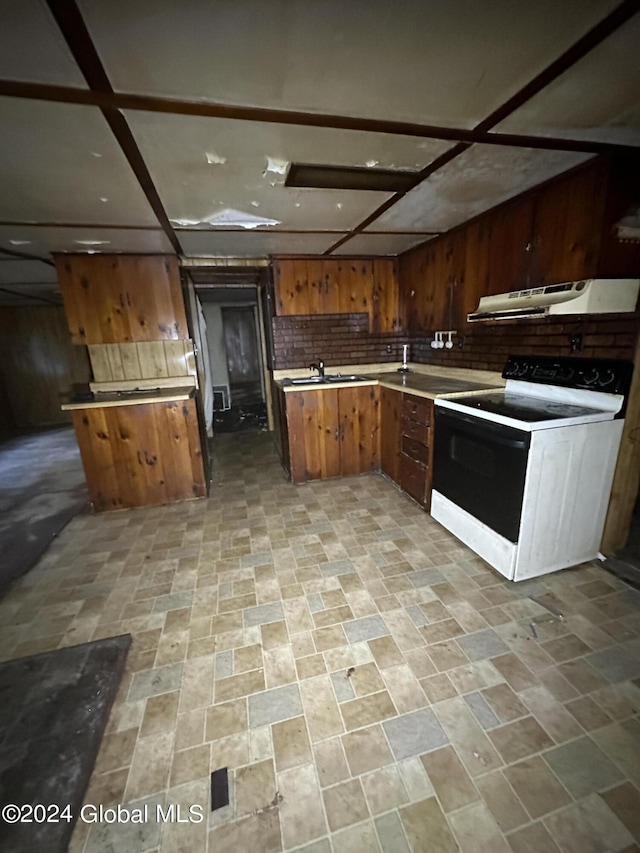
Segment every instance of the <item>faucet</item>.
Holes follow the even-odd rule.
[[[313,369],[317,370],[320,377],[324,377],[324,363],[321,359],[318,363],[312,363],[309,365],[309,369],[313,370]]]

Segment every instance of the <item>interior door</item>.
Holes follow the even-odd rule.
[[[231,393],[232,405],[257,403],[264,402],[263,387],[261,373],[261,363],[255,316],[255,310],[253,306],[222,307],[224,335]]]
[[[202,390],[210,384],[203,355],[207,348],[207,342],[201,324],[201,313],[198,300],[193,283],[187,274],[183,279],[183,289],[188,329],[194,343],[194,347],[198,385],[196,393],[196,407],[198,415],[198,423],[201,441],[205,478],[208,490],[211,473],[211,462],[207,437],[207,429],[203,395]]]

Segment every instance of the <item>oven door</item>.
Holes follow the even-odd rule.
[[[433,487],[444,496],[511,542],[517,542],[519,529],[530,440],[530,432],[491,422],[473,415],[468,415],[435,405],[435,439],[433,473]]]

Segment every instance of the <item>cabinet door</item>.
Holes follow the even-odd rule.
[[[371,331],[380,333],[398,331],[402,328],[399,312],[399,294],[397,268],[396,260],[389,259],[374,259],[373,266],[371,312]]]
[[[166,503],[207,495],[195,401],[191,400],[78,410],[73,411],[73,419],[90,495],[96,511]]]
[[[491,230],[489,222],[486,217],[476,220],[464,229],[465,245],[465,267],[464,286],[456,291],[456,312],[457,324],[453,327],[457,329],[473,325],[467,323],[467,316],[478,308],[479,298],[490,293],[489,261],[490,257],[490,242]]]
[[[490,214],[489,263],[490,275],[487,294],[498,294],[525,288],[531,285],[531,266],[534,248],[534,201],[532,195],[505,206]]]
[[[436,288],[434,303],[433,329],[439,330],[459,329],[462,321],[462,303],[465,280],[465,231],[457,231],[452,234],[446,235],[443,241],[442,266]]]
[[[337,476],[341,473],[340,460],[340,426],[338,410],[338,389],[291,392],[286,394],[286,400],[290,455],[291,477],[294,482]]]
[[[422,464],[401,452],[399,466],[399,484],[402,489],[420,504],[424,506],[427,502],[426,489],[427,491],[427,470]]]
[[[534,252],[532,262],[532,285],[543,285],[559,283],[592,277],[596,275],[606,197],[606,171],[602,168],[577,172],[560,182],[549,185],[536,194]]]
[[[381,409],[380,413],[381,429],[381,470],[395,482],[399,481],[399,462],[401,427],[402,392],[382,387],[381,392]]]
[[[400,256],[398,260],[398,269],[400,316],[402,328],[409,332],[423,331],[427,327],[421,322],[422,318],[418,313],[422,304],[421,290],[423,286],[426,261],[426,247],[418,247]]]
[[[338,406],[340,418],[340,474],[345,475],[363,473],[380,469],[379,411],[379,386],[357,386],[338,390]],[[317,392],[323,394],[328,392]]]
[[[54,257],[72,341],[76,344],[104,344],[188,339],[188,334],[184,303],[176,258],[167,256],[61,255]]]
[[[275,303],[277,316],[285,316],[306,315],[310,314],[310,302],[307,261],[304,257],[288,260],[274,260],[273,265]]]

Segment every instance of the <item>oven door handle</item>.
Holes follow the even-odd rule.
[[[487,439],[496,444],[517,449],[527,449],[530,445],[530,432],[494,423],[483,418],[462,414],[440,406],[436,410],[436,419],[440,418],[460,423],[466,432],[481,438]],[[436,422],[436,440],[438,434]]]

